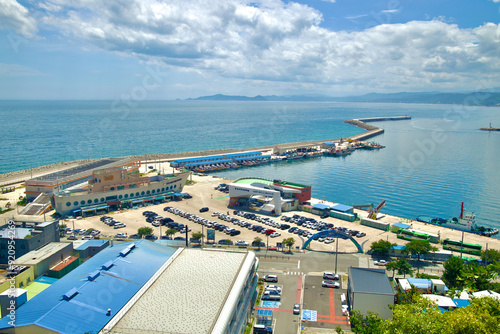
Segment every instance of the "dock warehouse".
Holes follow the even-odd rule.
[[[216,155],[206,156],[187,158],[177,159],[170,162],[171,166],[175,168],[183,167],[187,169],[191,169],[197,167],[206,167],[219,164],[236,163],[240,163],[246,161],[268,159],[272,156],[263,154],[259,151],[253,151],[251,152],[245,152],[233,153],[221,155]]]

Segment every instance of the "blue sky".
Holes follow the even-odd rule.
[[[334,96],[355,95],[373,92],[428,91],[460,92],[500,87],[500,0],[367,0],[305,1],[181,0],[173,1],[151,0],[52,0],[30,1],[0,0],[0,99],[107,99],[132,98],[137,100],[186,98],[212,94],[249,95],[320,94]]]

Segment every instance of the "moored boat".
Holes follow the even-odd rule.
[[[491,236],[496,234],[499,232],[497,228],[492,228],[488,227],[480,226],[476,224],[475,217],[474,213],[469,213],[465,212],[464,207],[462,201],[460,216],[449,219],[439,218],[432,218],[421,216],[417,217],[417,221],[454,229],[482,235],[487,236]]]

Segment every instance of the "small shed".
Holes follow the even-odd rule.
[[[391,231],[395,233],[396,233],[400,230],[398,229],[407,229],[411,228],[412,225],[403,223],[401,222],[397,222],[399,223],[394,223],[391,227]]]
[[[337,204],[332,206],[331,205],[330,209],[336,211],[344,213],[347,213],[354,214],[353,207],[351,206],[346,205],[342,204]]]

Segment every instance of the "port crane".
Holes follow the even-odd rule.
[[[375,207],[371,206],[369,211],[368,214],[368,218],[377,220],[377,215],[382,208],[385,204],[385,202],[387,201],[383,200]]]

